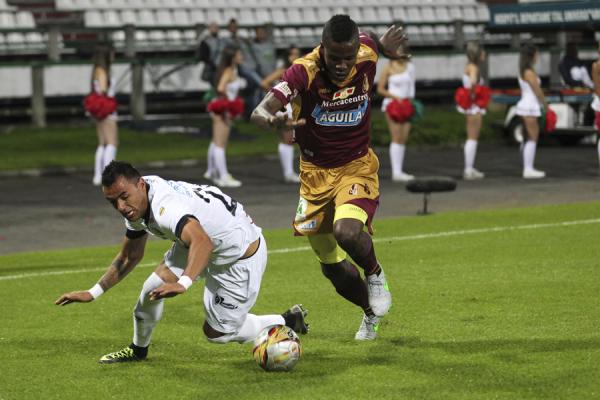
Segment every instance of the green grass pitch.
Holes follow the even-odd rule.
[[[361,311],[339,298],[323,276],[304,238],[294,238],[288,229],[265,232],[271,254],[255,313],[281,312],[298,301],[309,309],[310,334],[301,338],[305,355],[291,373],[265,373],[253,363],[250,344],[214,345],[202,338],[202,284],[195,284],[187,294],[167,300],[164,316],[155,333],[147,362],[121,365],[101,365],[96,362],[101,355],[131,343],[131,312],[142,284],[166,248],[167,242],[151,241],[143,263],[124,281],[93,303],[57,307],[52,303],[62,292],[90,288],[117,251],[112,247],[0,256],[0,399],[265,399],[591,399],[600,397],[600,245],[600,203],[579,204],[477,212],[449,213],[376,221],[376,250],[390,282],[394,303],[375,342],[361,343],[352,340],[361,318]]]

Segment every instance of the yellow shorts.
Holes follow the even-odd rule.
[[[366,225],[370,228],[372,220],[379,203],[379,187],[378,176],[379,162],[377,156],[370,148],[366,155],[340,167],[327,169],[319,167],[309,162],[301,160],[300,167],[300,197],[293,226],[297,235],[311,235],[333,232],[333,225],[336,208],[348,203],[363,210],[367,216]]]

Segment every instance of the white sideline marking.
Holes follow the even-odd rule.
[[[508,231],[562,227],[578,225],[595,224],[600,223],[600,218],[596,219],[579,220],[554,223],[534,224],[511,226],[482,228],[450,231],[404,236],[397,236],[381,238],[374,238],[374,242],[404,241],[464,235],[482,233],[492,233]],[[94,268],[71,270],[50,271],[35,273],[27,273],[12,275],[0,276],[0,281],[4,281],[28,278],[71,274],[106,270],[106,266],[102,268]],[[281,254],[306,251],[311,250],[311,246],[294,247],[277,249],[268,251],[269,254]],[[147,267],[156,266],[158,263],[143,263],[137,267]]]

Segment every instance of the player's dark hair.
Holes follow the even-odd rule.
[[[322,41],[325,42],[331,40],[336,43],[342,43],[351,42],[358,39],[359,32],[356,23],[347,15],[339,14],[333,16],[326,22],[322,34]]]
[[[532,43],[525,43],[521,48],[520,53],[519,64],[519,68],[520,76],[523,77],[524,73],[527,69],[533,69],[533,64],[535,56],[538,51],[537,47]]]
[[[136,181],[142,176],[137,169],[133,167],[130,163],[118,161],[111,161],[104,169],[102,175],[102,185],[105,187],[110,187],[119,177],[123,177],[130,181]]]

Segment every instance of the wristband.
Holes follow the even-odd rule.
[[[186,291],[191,286],[193,282],[191,278],[189,276],[183,275],[179,278],[179,279],[177,283],[184,287]]]
[[[94,300],[96,299],[104,293],[104,289],[102,288],[100,284],[96,283],[92,288],[91,287],[88,291],[92,296]]]

